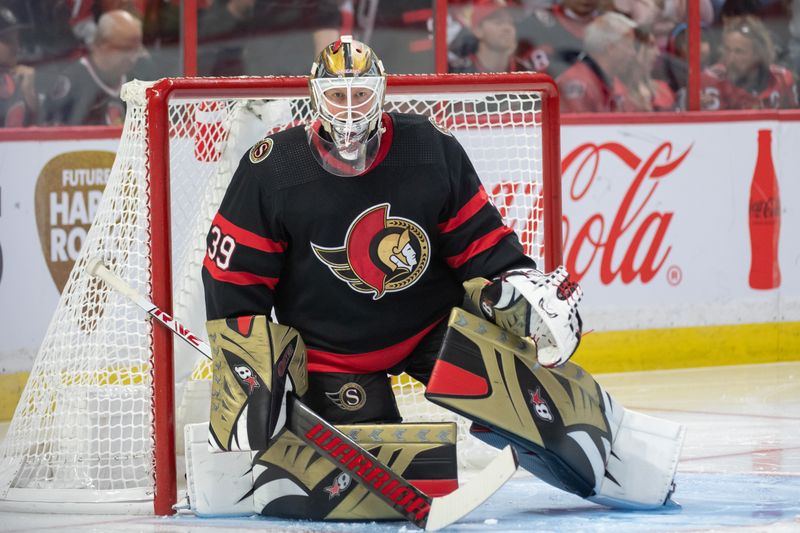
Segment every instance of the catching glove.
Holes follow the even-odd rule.
[[[534,269],[517,269],[505,272],[490,281],[483,278],[474,278],[464,283],[468,297],[484,317],[506,330],[521,337],[530,337],[536,344],[538,361],[544,367],[555,367],[564,364],[572,355],[579,345],[582,328],[582,321],[578,313],[577,306],[582,296],[582,291],[578,284],[569,279],[569,275],[563,266],[548,274]]]

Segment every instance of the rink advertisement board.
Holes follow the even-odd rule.
[[[578,361],[598,371],[659,366],[659,357],[669,366],[791,359],[797,357],[800,316],[800,240],[793,236],[800,225],[800,180],[795,179],[800,162],[800,119],[796,120],[676,121],[623,124],[566,124],[561,131],[564,261],[585,290],[582,312],[586,332]],[[0,299],[2,303],[0,373],[11,374],[29,370],[105,184],[118,141],[115,137],[84,140],[21,140],[0,142]],[[715,345],[721,346],[716,358],[707,353]]]
[[[5,374],[30,370],[36,353],[58,302],[59,296],[89,228],[110,171],[118,142],[117,134],[108,139],[68,139],[8,141],[0,142],[0,258],[0,300],[3,309],[0,330],[3,340],[0,350],[0,372]]]
[[[800,240],[794,235],[800,224],[800,189],[796,169],[800,163],[800,121],[690,122],[567,126],[562,129],[562,179],[564,258],[568,270],[576,275],[585,290],[582,312],[586,334],[578,361],[594,369],[613,371],[648,366],[673,367],[797,359],[800,354]]]
[[[682,124],[612,127],[577,126],[565,129],[562,144],[562,171],[564,262],[585,289],[583,321],[597,331],[800,320],[800,276],[797,268],[800,249],[792,228],[800,227],[800,184],[793,178],[800,155],[796,151],[800,123],[751,122],[736,124]],[[751,235],[753,223],[760,223],[759,201],[751,197],[760,136],[770,140],[779,186],[767,209],[773,217],[767,235]],[[765,239],[775,239],[775,246],[764,246]]]

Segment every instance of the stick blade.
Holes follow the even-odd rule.
[[[484,502],[512,477],[517,470],[518,462],[516,453],[511,446],[506,446],[493,460],[466,485],[445,496],[434,498],[430,510],[425,527],[425,531],[434,531],[450,525],[468,514]]]

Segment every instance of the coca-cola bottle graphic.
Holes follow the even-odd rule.
[[[749,225],[751,249],[751,260],[749,276],[750,287],[754,289],[773,289],[779,287],[781,279],[778,254],[781,215],[779,189],[771,152],[771,129],[760,129],[758,133],[758,153],[750,190],[749,205]]]

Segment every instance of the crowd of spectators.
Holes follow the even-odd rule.
[[[690,1],[698,1],[702,28],[701,107],[706,110],[733,109],[796,108],[800,62],[800,0],[449,0],[447,35],[450,72],[542,71],[552,75],[560,87],[564,112],[669,111],[686,110],[688,74],[687,8]],[[120,85],[133,78],[150,79],[181,74],[181,0],[0,0],[0,128],[37,125],[120,124],[124,117],[124,104],[119,97]],[[350,33],[373,46],[393,73],[434,72],[433,27],[434,0],[198,0],[198,74],[205,76],[306,74],[310,57],[341,33]]]
[[[456,72],[489,72],[523,70],[541,70],[554,77],[559,85],[563,112],[681,111],[687,108],[688,62],[687,0],[475,0],[471,2],[455,2],[451,14],[455,22],[449,44],[450,70]],[[705,110],[798,108],[798,69],[800,65],[800,0],[692,0],[698,2],[701,22],[701,107]]]

